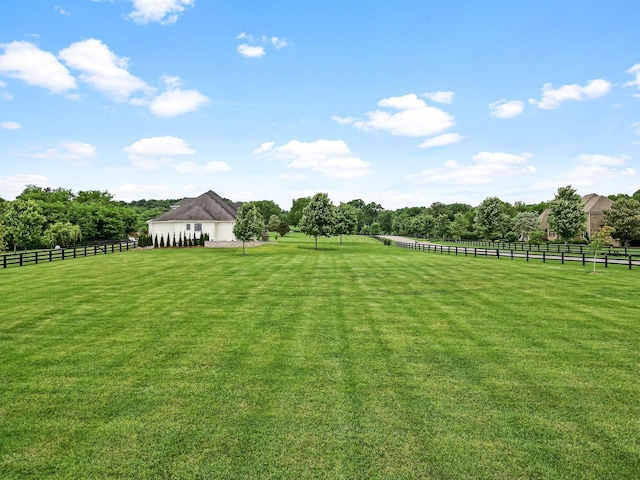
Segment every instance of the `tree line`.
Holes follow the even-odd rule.
[[[570,241],[585,230],[586,217],[580,197],[571,186],[559,188],[554,200],[530,205],[518,202],[513,205],[496,197],[488,197],[476,207],[461,203],[445,204],[437,201],[426,207],[406,207],[394,210],[387,210],[377,203],[356,199],[334,206],[326,193],[292,200],[290,211],[284,210],[272,200],[262,200],[241,204],[240,211],[254,210],[259,216],[260,231],[254,238],[261,238],[267,230],[284,236],[291,229],[296,229],[316,238],[328,235],[371,234],[389,234],[429,238],[475,239],[537,242],[545,241],[546,233],[540,229],[539,215],[549,207],[549,227],[557,233],[561,241]],[[66,247],[81,241],[106,240],[120,240],[132,235],[148,234],[147,221],[169,210],[179,199],[155,200],[140,200],[129,202],[115,201],[109,192],[93,190],[75,192],[62,188],[46,188],[30,185],[13,201],[0,200],[0,249],[26,249],[59,246]],[[640,240],[640,189],[632,195],[612,195],[613,205],[605,214],[605,223],[611,230],[611,236],[626,246],[633,240]]]

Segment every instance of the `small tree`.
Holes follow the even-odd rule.
[[[279,217],[278,216],[274,214],[269,218],[268,225],[268,230],[271,232],[277,232],[281,221]]]
[[[235,237],[242,241],[242,255],[245,256],[245,242],[253,240],[259,237],[262,233],[264,226],[264,221],[256,205],[251,202],[249,202],[242,205],[239,210],[233,230]]]
[[[159,248],[158,238],[157,233],[154,237],[154,248]]]
[[[529,240],[530,233],[540,227],[539,215],[534,212],[520,212],[512,219],[513,230],[521,241],[526,242]]]
[[[614,230],[612,227],[606,225],[603,226],[592,235],[592,239],[589,245],[594,249],[593,273],[596,273],[596,262],[597,258],[598,250],[605,246],[609,241]]]
[[[282,220],[279,223],[278,229],[277,232],[282,236],[284,236],[291,231],[288,223],[286,221]]]
[[[330,237],[333,231],[335,219],[334,216],[334,207],[326,193],[317,193],[312,198],[309,204],[303,209],[303,213],[299,223],[301,231],[307,235],[315,237],[315,249],[318,250],[318,237],[323,236]]]
[[[342,235],[349,235],[355,233],[358,221],[356,208],[347,203],[342,203],[334,210],[335,218],[334,233],[339,235],[340,243],[342,246]]]

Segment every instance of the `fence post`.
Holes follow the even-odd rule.
[[[514,258],[514,254],[513,250],[510,250],[510,255],[512,261]],[[516,247],[517,249],[517,246]]]
[[[19,265],[22,266],[23,266],[23,253],[20,253],[19,256]]]
[[[52,252],[53,251],[49,250],[49,260],[51,263],[52,259]]]
[[[85,244],[84,249],[84,255],[86,258],[87,254],[87,247]]]
[[[582,253],[582,266],[585,266],[585,253]]]
[[[5,255],[3,255],[3,268],[6,269],[7,267],[7,256]]]
[[[630,255],[628,256],[629,262],[629,270],[633,269],[632,268],[632,256]]]
[[[38,264],[38,251],[36,251],[35,254],[35,264]]]
[[[561,257],[561,264],[564,264],[564,252],[562,252]]]
[[[499,247],[496,251],[497,260],[498,258],[499,260],[500,256]]]
[[[474,257],[478,256],[477,255],[477,248],[474,247]]]
[[[529,262],[529,250],[527,250],[526,253],[526,261]]]
[[[545,253],[547,253],[543,251],[542,253],[542,257],[543,263],[546,263],[546,258]]]
[[[608,268],[608,254],[605,254],[605,268]]]

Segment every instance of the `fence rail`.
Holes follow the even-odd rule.
[[[558,261],[563,264],[566,262],[581,262],[583,266],[590,262],[594,262],[593,256],[589,256],[584,250],[582,253],[576,252],[548,252],[544,250],[537,252],[528,250],[520,251],[522,250],[492,248],[464,247],[415,242],[402,242],[394,241],[395,245],[401,248],[452,255],[460,255],[478,257],[478,256],[513,259],[518,258],[526,259],[527,262],[531,260],[540,260],[544,263],[551,261]],[[613,253],[610,254],[605,251],[600,254],[603,255],[595,259],[596,264],[604,264],[606,269],[610,265],[620,265],[627,266],[631,270],[633,266],[640,267],[640,255],[625,254]]]
[[[76,258],[127,251],[133,249],[137,246],[137,242],[133,241],[127,241],[116,243],[105,243],[90,245],[77,246],[70,248],[64,248],[5,254],[0,255],[0,263],[3,269],[16,266],[24,266],[28,264],[35,264]]]
[[[548,243],[534,244],[519,242],[510,242],[478,240],[452,240],[451,243],[456,243],[466,245],[488,248],[495,248],[505,250],[541,252],[567,253],[586,254],[593,254],[593,247],[586,244],[570,244]],[[621,255],[625,256],[629,255],[640,256],[640,249],[633,247],[607,247],[599,250],[600,254],[606,254],[610,256],[617,255]]]

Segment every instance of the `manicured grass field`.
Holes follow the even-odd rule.
[[[623,479],[640,477],[640,272],[619,267],[592,276],[592,266],[548,264],[424,253],[386,246],[369,238],[321,239],[319,251],[313,250],[313,240],[290,234],[271,245],[248,250],[245,258],[235,249],[167,249],[98,256],[0,271],[0,478],[382,478]]]

